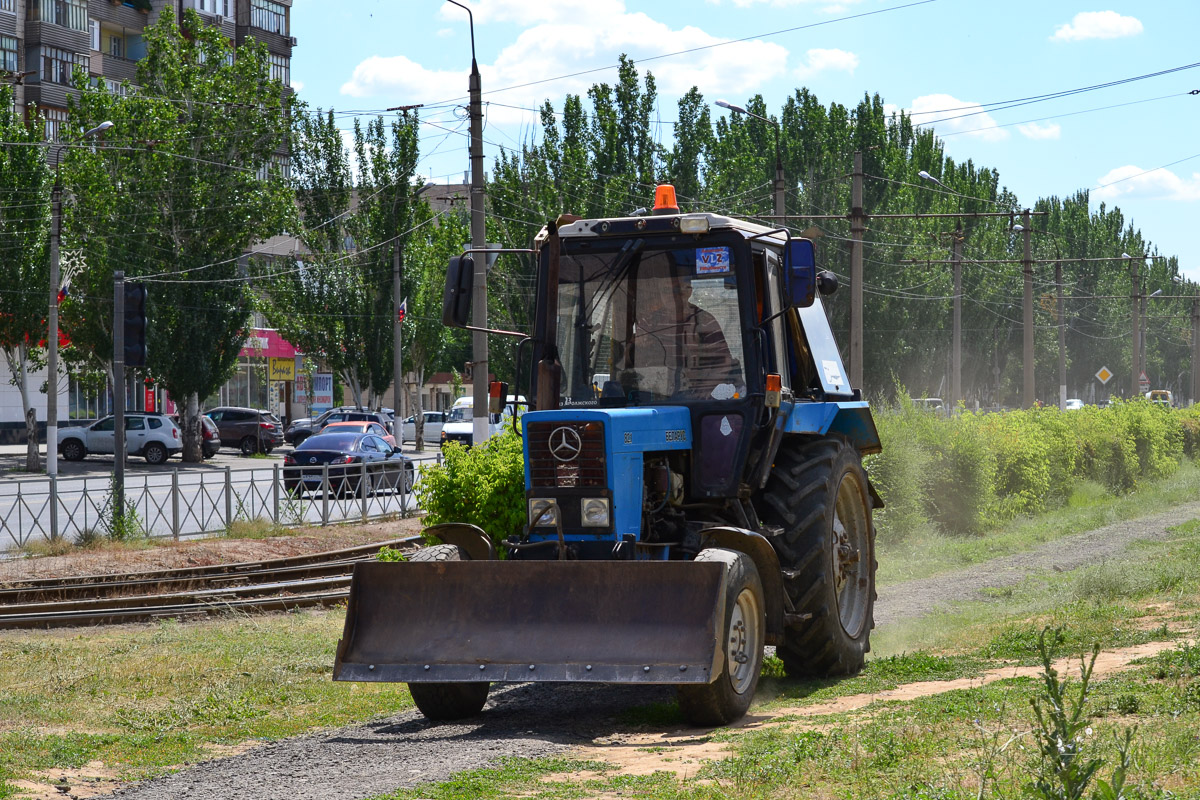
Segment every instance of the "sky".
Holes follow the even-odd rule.
[[[655,76],[659,93],[658,121],[674,121],[678,97],[695,85],[711,103],[723,98],[736,105],[760,93],[774,114],[799,87],[807,87],[821,102],[854,105],[866,94],[879,94],[888,106],[912,112],[914,121],[943,137],[947,156],[999,171],[1001,182],[1027,206],[1041,197],[1091,190],[1092,207],[1116,204],[1161,254],[1178,255],[1183,273],[1200,281],[1200,135],[1200,49],[1196,45],[1200,0],[1008,0],[601,0],[461,0],[473,10],[476,55],[482,76],[487,164],[502,146],[514,148],[538,133],[537,109],[548,99],[560,110],[566,94],[584,94],[593,83],[615,82],[618,57],[625,53]],[[293,86],[311,107],[336,110],[344,127],[395,106],[423,104],[420,173],[437,183],[459,183],[468,167],[465,106],[472,49],[466,10],[438,0],[293,0],[292,32],[298,39],[291,70]],[[670,144],[670,124],[659,124],[659,136]]]

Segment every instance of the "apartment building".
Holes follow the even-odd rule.
[[[70,86],[75,65],[83,67],[95,81],[103,81],[113,91],[122,91],[126,81],[136,86],[137,61],[147,54],[142,33],[169,4],[178,18],[186,8],[194,9],[238,45],[252,38],[268,46],[273,76],[289,86],[291,56],[297,40],[290,33],[292,0],[0,0],[0,77],[14,84],[16,108],[26,114],[35,105],[45,117],[47,138],[54,140],[67,116],[67,98],[76,91]],[[58,385],[60,420],[65,424],[104,415],[111,409],[111,391],[98,393],[78,384],[73,377],[63,376]],[[24,424],[20,394],[10,382],[7,365],[0,365],[0,443],[24,442]],[[237,377],[245,384],[245,392],[230,391],[229,400],[265,405],[266,388],[251,385],[251,377],[258,374],[265,353],[248,345],[241,358]],[[162,393],[147,386],[146,391],[126,392],[130,409],[138,409],[164,402]],[[46,396],[36,391],[33,395],[40,427],[44,428]],[[47,378],[45,369],[31,373],[31,385],[38,386]],[[287,152],[277,154],[286,169]]]
[[[119,91],[125,81],[136,84],[137,61],[145,55],[144,28],[157,20],[164,7],[170,6],[178,18],[187,7],[196,10],[239,46],[250,37],[268,46],[273,76],[290,85],[290,60],[297,40],[290,35],[291,0],[0,0],[0,69],[15,85],[15,99],[19,110],[25,111],[35,103],[46,117],[48,138],[57,138],[58,128],[66,120],[67,98],[74,90],[70,86],[75,65],[83,67],[95,81],[104,81],[111,89]]]

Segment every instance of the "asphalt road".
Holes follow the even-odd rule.
[[[175,457],[163,465],[152,466],[136,456],[127,460],[125,483],[126,506],[135,508],[141,527],[154,537],[187,536],[224,530],[230,519],[272,518],[284,524],[332,522],[414,510],[414,496],[384,488],[362,497],[309,493],[297,498],[290,497],[277,480],[282,474],[283,456],[292,449],[286,446],[265,457],[244,457],[231,448],[200,464],[188,464]],[[60,536],[73,541],[89,531],[107,531],[114,461],[111,456],[91,456],[79,462],[59,461],[57,530]],[[32,540],[50,538],[52,529],[49,481],[43,476],[34,476],[18,471],[23,465],[23,448],[4,447],[0,455],[0,464],[4,467],[0,481],[0,551]],[[437,458],[437,450],[426,449],[425,453],[405,452],[418,466]]]

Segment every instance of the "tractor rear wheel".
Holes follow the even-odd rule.
[[[783,573],[785,589],[797,614],[808,618],[787,627],[777,652],[789,677],[851,675],[862,669],[872,627],[876,566],[871,496],[859,453],[841,437],[804,442],[784,442],[776,457],[772,474],[757,506],[764,523],[782,528],[782,535],[773,537]]]
[[[427,719],[438,721],[459,720],[477,715],[486,703],[490,686],[489,682],[428,682],[424,683],[409,683],[408,688],[417,707]],[[410,561],[433,562],[462,561],[469,560],[467,554],[456,545],[443,544],[426,547],[411,556]]]
[[[722,548],[711,548],[700,551],[695,560],[724,563],[726,582],[725,616],[718,643],[723,655],[720,671],[713,682],[701,685],[680,685],[677,692],[680,709],[690,723],[697,726],[722,726],[741,718],[747,711],[753,698],[761,670],[766,627],[764,593],[760,576],[753,560],[745,554]]]

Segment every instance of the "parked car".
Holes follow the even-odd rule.
[[[1174,405],[1172,392],[1169,390],[1160,389],[1158,390],[1152,390],[1146,393],[1145,397],[1153,403],[1163,405],[1170,407]]]
[[[342,410],[329,412],[324,420],[318,419],[313,426],[313,433],[320,433],[329,425],[334,423],[351,421],[356,422],[374,422],[390,432],[391,428],[390,421],[382,414],[364,410]]]
[[[219,407],[205,413],[217,425],[220,439],[224,446],[238,447],[243,455],[250,455],[257,452],[270,453],[272,449],[283,443],[283,433],[280,421],[270,412],[248,408],[236,407]]]
[[[1064,410],[1079,410],[1083,408],[1084,404],[1082,400],[1077,398],[1065,400]]]
[[[306,438],[320,431],[329,421],[373,421],[380,422],[387,430],[392,431],[391,418],[384,414],[378,414],[357,406],[343,406],[328,410],[315,418],[301,418],[294,421],[288,428],[285,434],[285,439],[288,443],[299,445]],[[383,409],[384,413],[390,409]]]
[[[423,415],[424,419],[423,438],[425,442],[439,441],[441,433],[447,414],[439,411],[424,411]],[[414,415],[404,420],[402,430],[402,441],[416,441],[416,419]]]
[[[148,464],[158,465],[165,463],[169,457],[182,451],[182,438],[178,426],[167,415],[136,412],[125,414],[126,453],[144,457]],[[90,454],[115,454],[115,417],[110,415],[86,427],[59,428],[57,445],[59,452],[66,461],[78,461]]]
[[[368,433],[379,436],[388,442],[389,446],[396,447],[395,439],[378,421],[344,421],[330,422],[322,429],[323,433],[345,432]]]
[[[473,397],[463,397],[457,399],[447,415],[440,434],[440,443],[444,445],[450,442],[458,442],[469,448],[473,441]],[[501,414],[489,414],[489,436],[493,436],[500,432],[503,423],[511,418],[517,405],[526,403],[524,396],[508,395],[507,402]]]
[[[219,429],[215,422],[205,414],[200,416],[202,440],[202,456],[206,459],[211,458],[218,453],[222,445]]]
[[[299,494],[307,490],[320,492],[325,478],[324,471],[328,465],[328,489],[335,494],[353,493],[363,495],[374,491],[403,489],[405,493],[411,492],[416,479],[413,463],[378,435],[339,431],[312,435],[284,457],[284,484],[288,493]]]

